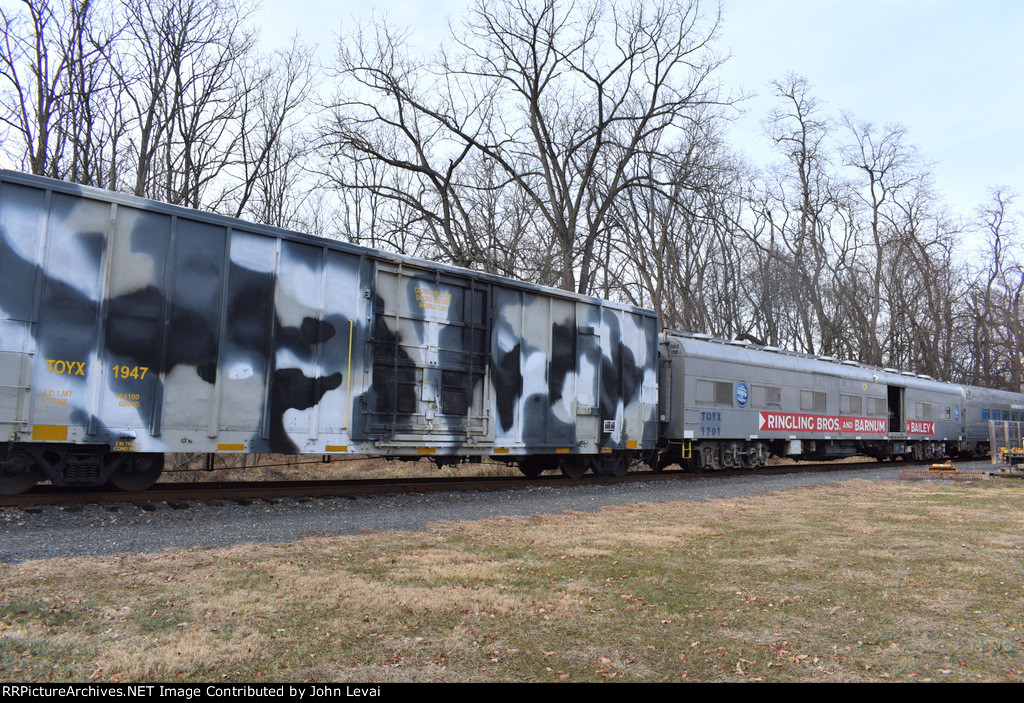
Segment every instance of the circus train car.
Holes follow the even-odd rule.
[[[997,444],[997,448],[1009,429],[1004,423],[1012,423],[1016,436],[1020,436],[1020,423],[1024,423],[1024,394],[972,386],[963,386],[962,391],[965,399],[964,406],[964,439],[960,454],[967,456],[980,456],[990,453],[992,429],[989,424],[994,422]]]
[[[569,475],[624,472],[630,460],[654,449],[657,439],[657,319],[653,312],[489,275],[25,174],[0,172],[0,490],[19,493],[43,479],[64,487],[109,484],[131,491],[148,487],[160,476],[167,452],[355,454],[401,458],[430,457],[441,463],[489,455],[518,465],[527,475],[558,468]]]
[[[663,334],[660,376],[663,447],[659,467],[676,461],[693,470],[764,467],[769,455],[806,459],[837,459],[858,454],[884,458],[930,459],[956,452],[963,438],[963,397],[960,387],[911,374],[738,342],[729,342],[705,336],[670,332]]]

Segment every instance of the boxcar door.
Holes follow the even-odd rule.
[[[392,442],[460,444],[486,440],[490,431],[485,410],[485,373],[488,361],[487,324],[488,286],[472,279],[381,263],[378,267],[373,305],[373,331],[369,341],[372,363],[368,381],[369,389],[364,397],[364,430],[369,437]]]

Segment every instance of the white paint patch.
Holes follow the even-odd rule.
[[[523,389],[521,401],[531,395],[538,394],[547,395],[547,381],[548,359],[544,352],[537,351],[524,356],[522,365]]]
[[[114,268],[113,274],[110,278],[110,286],[107,292],[107,297],[116,297],[129,294],[143,289],[151,285],[159,285],[153,259],[149,255],[131,251],[130,236],[122,235],[114,238],[111,256],[111,264]]]
[[[575,374],[570,372],[565,375],[561,392],[561,399],[551,405],[551,414],[559,420],[568,424],[574,424],[575,420],[573,405]]]
[[[36,235],[39,226],[37,220],[41,210],[34,207],[25,207],[13,198],[5,203],[5,210],[0,215],[0,225],[5,229],[2,233],[11,249],[20,257],[31,263],[38,263],[38,255],[39,239]]]
[[[301,359],[291,350],[287,348],[279,348],[276,353],[275,360],[277,369],[298,368],[309,378],[313,378],[320,375],[320,371],[314,363]]]
[[[512,351],[519,342],[519,337],[509,324],[501,324],[497,326],[496,345],[499,350],[507,353]]]
[[[236,364],[229,368],[227,375],[231,380],[241,380],[253,376],[254,371],[250,364],[240,363],[242,364]]]
[[[259,236],[244,232],[235,231],[232,235],[232,240],[230,250],[230,260],[232,264],[256,272],[269,274],[273,272],[276,258],[276,240],[263,236]]]

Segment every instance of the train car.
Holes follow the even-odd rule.
[[[937,458],[957,448],[962,439],[963,395],[958,387],[916,375],[737,342],[712,339],[708,336],[670,332],[662,335],[662,359],[660,367],[662,442],[659,467],[676,461],[697,470],[764,466],[769,454],[804,459],[832,459],[861,454],[877,457]]]
[[[961,391],[964,398],[964,439],[960,453],[966,456],[980,456],[990,453],[990,422],[996,422],[998,435],[1003,437],[1004,431],[1002,423],[1009,422],[1013,423],[1024,422],[1024,394],[970,386],[962,386]]]
[[[17,493],[44,479],[65,487],[111,484],[130,491],[150,486],[161,473],[165,452],[357,454],[407,458],[432,457],[440,464],[489,455],[516,464],[527,474],[558,468],[575,477],[589,470],[618,474],[657,444],[657,318],[653,312],[489,275],[58,181],[0,171],[0,442],[0,492]]]

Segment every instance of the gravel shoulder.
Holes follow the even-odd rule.
[[[899,481],[899,468],[888,466],[875,469],[777,475],[699,478],[675,481],[639,482],[616,484],[565,484],[505,491],[482,491],[302,500],[282,499],[273,504],[259,501],[246,506],[227,502],[217,505],[194,502],[183,508],[158,503],[152,511],[128,503],[109,506],[88,506],[71,510],[49,505],[32,512],[11,510],[0,513],[0,562],[11,563],[60,557],[103,556],[125,553],[151,553],[174,548],[217,548],[249,543],[284,543],[310,536],[420,530],[437,521],[470,521],[492,517],[555,513],[568,510],[596,512],[605,506],[662,501],[699,501],[746,496],[813,485],[830,485],[852,480]],[[959,470],[991,471],[990,462],[957,463]]]

